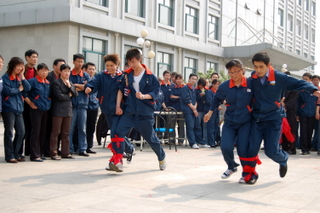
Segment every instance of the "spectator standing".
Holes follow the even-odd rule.
[[[64,158],[74,159],[70,152],[70,143],[69,136],[71,124],[72,111],[72,102],[71,98],[77,96],[78,94],[74,85],[69,81],[70,71],[71,70],[70,66],[66,64],[62,64],[60,67],[60,78],[56,80],[51,84],[52,96],[52,105],[51,109],[52,121],[52,128],[50,140],[50,154],[52,160],[62,160],[58,155],[58,137],[61,132],[61,157]]]
[[[71,127],[69,136],[70,142],[70,153],[77,152],[79,156],[89,157],[89,154],[86,153],[87,147],[86,130],[87,116],[87,112],[89,100],[89,95],[84,92],[85,84],[89,81],[90,77],[87,73],[83,72],[82,68],[84,64],[84,56],[81,54],[73,54],[73,61],[74,67],[69,78],[72,84],[75,86],[79,96],[72,96],[72,112],[73,110],[72,116]],[[73,134],[75,130],[77,127],[78,135],[78,150],[74,150],[73,138]]]
[[[44,153],[45,147],[49,147],[49,141],[45,141],[47,126],[46,127],[47,122],[48,112],[51,106],[50,89],[50,84],[48,80],[46,80],[49,70],[48,66],[44,63],[40,63],[37,67],[37,73],[36,77],[29,79],[28,81],[31,87],[30,91],[27,94],[25,101],[29,104],[30,108],[30,115],[32,128],[31,132],[30,143],[30,160],[36,162],[43,162],[44,158]]]
[[[24,73],[25,69],[23,60],[18,57],[12,57],[8,64],[7,72],[2,77],[3,82],[2,101],[2,114],[4,126],[4,138],[5,160],[9,163],[16,163],[19,161],[26,161],[20,151],[21,150],[22,142],[25,132],[23,117],[22,113],[24,108],[23,99],[23,92],[27,92],[30,90],[30,86],[28,82],[25,78]],[[14,140],[13,138],[13,130],[15,130]]]

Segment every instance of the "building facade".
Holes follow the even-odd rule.
[[[162,72],[168,69],[182,74],[186,79],[191,72],[205,72],[211,68],[217,71],[224,70],[224,63],[233,58],[240,58],[250,70],[251,63],[250,59],[257,51],[268,51],[275,68],[281,69],[282,64],[288,64],[287,70],[296,70],[313,71],[315,62],[315,21],[316,13],[315,8],[316,0],[259,0],[255,1],[241,0],[75,0],[0,0],[0,53],[7,61],[14,56],[23,57],[26,49],[36,49],[39,54],[39,61],[51,65],[55,58],[63,58],[72,65],[72,55],[76,53],[83,53],[87,61],[95,63],[99,71],[104,70],[103,55],[110,53],[118,53],[123,60],[120,68],[124,68],[124,57],[127,50],[134,47],[142,49],[144,57],[143,62],[158,76],[162,76]],[[150,47],[142,47],[137,44],[137,39],[140,35],[141,30],[149,31],[147,38],[151,43]],[[146,53],[151,50],[156,53],[154,58],[148,59]]]

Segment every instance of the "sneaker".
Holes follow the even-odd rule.
[[[211,148],[211,146],[207,144],[203,145],[200,146],[203,148]]]
[[[165,159],[161,161],[159,161],[159,167],[161,171],[165,170],[165,169],[167,165]]]
[[[109,162],[108,166],[104,169],[106,170],[109,171],[116,171],[112,169],[111,164],[113,164],[113,162]]]
[[[242,176],[239,181],[240,184],[245,184],[246,182]]]
[[[119,172],[123,172],[123,164],[121,163],[113,164],[115,163],[111,162],[109,164],[109,168],[114,171]]]
[[[199,146],[197,144],[193,144],[192,147],[194,149],[199,149]]]
[[[127,160],[127,164],[130,164],[133,156],[135,152],[135,148],[134,147],[131,153],[126,153]]]
[[[224,172],[221,176],[222,179],[226,179],[230,177],[233,173],[237,172],[237,168],[236,166],[233,170],[229,170],[229,169]]]

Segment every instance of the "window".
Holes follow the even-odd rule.
[[[308,54],[306,53],[304,53],[304,57],[307,58],[308,58]]]
[[[315,43],[315,39],[316,41],[315,36],[315,29],[312,29],[311,36],[311,40],[314,44]]]
[[[219,28],[219,18],[215,17],[216,16],[209,15],[208,18],[208,37],[216,40],[219,40],[218,30]]]
[[[300,55],[301,53],[301,51],[297,49],[296,52],[297,55]]]
[[[185,30],[192,33],[198,34],[198,10],[194,8],[187,6],[186,7],[185,27]]]
[[[305,0],[305,10],[308,11],[309,11],[309,0]]]
[[[174,26],[174,7],[173,8],[174,3],[173,0],[159,0],[159,9],[158,22],[162,24],[164,24],[170,26]]]
[[[316,16],[316,2],[312,2],[311,5],[311,9],[312,15]]]
[[[213,71],[218,72],[218,63],[211,62],[207,62],[207,69],[206,67],[207,72],[212,69]]]
[[[106,53],[106,41],[101,40],[87,37],[83,37],[83,53],[85,58],[85,62],[91,62],[95,64],[96,65],[96,69],[97,71],[101,71],[104,70],[105,65],[104,64],[103,57]]]
[[[85,1],[89,2],[103,6],[108,7],[108,2],[109,4],[108,0],[87,0]]]
[[[308,25],[305,25],[304,28],[305,39],[306,39],[310,38],[307,36],[309,36],[308,29]]]
[[[185,56],[185,60],[184,65],[185,63],[184,72],[184,78],[187,80],[188,79],[190,74],[192,73],[196,73],[197,65],[197,60],[195,59],[190,58],[186,57]]]
[[[144,12],[145,10],[145,0],[125,0],[125,12],[130,14],[138,16],[144,18],[145,14]]]
[[[314,71],[315,67],[312,63],[311,68],[312,71],[313,69]],[[315,59],[315,57],[313,56],[311,56],[311,60],[314,61]]]
[[[299,20],[297,20],[296,29],[296,34],[300,36],[301,36],[301,21]]]
[[[172,71],[172,61],[173,55],[168,53],[162,52],[158,52],[157,57],[157,76],[162,76],[163,71],[167,70]]]
[[[289,14],[288,16],[288,20],[287,27],[290,32],[293,32],[293,16]]]
[[[297,0],[297,4],[301,6],[302,2],[302,0]]]
[[[283,27],[284,25],[284,19],[283,21],[284,17],[284,11],[282,9],[278,9],[278,13],[279,19],[278,18],[279,22],[279,25]]]

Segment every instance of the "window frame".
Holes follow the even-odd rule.
[[[187,66],[185,62],[184,69],[184,78],[187,80],[188,79],[190,74],[188,76],[187,73],[187,69],[191,69],[192,70],[191,74],[192,73],[198,74],[197,73],[198,60],[194,58],[188,57],[186,55],[185,60],[188,60]],[[195,67],[191,67],[189,66],[190,64],[190,60],[194,60]]]
[[[195,8],[188,5],[186,5],[185,8],[186,9],[185,16],[185,31],[188,32],[196,34],[199,34],[199,10]],[[188,17],[191,17],[193,20],[193,27],[192,31],[189,31],[188,28]],[[194,16],[192,15],[192,11],[193,9],[196,14],[196,16]]]
[[[158,55],[157,58],[157,73],[156,73],[158,77],[162,76],[162,73],[160,73],[160,65],[168,66],[167,67],[166,71],[167,70],[172,71],[173,69],[173,54],[161,51],[158,51],[157,54]],[[169,63],[165,63],[164,61],[165,55],[168,55],[169,61]],[[159,57],[161,57],[161,61],[158,61]]]
[[[219,19],[220,21],[219,17],[209,14],[208,16],[210,16],[207,18],[211,20],[208,20],[208,38],[214,39],[215,40],[219,40]],[[214,30],[211,34],[210,30],[210,24],[214,26]],[[210,33],[211,35],[213,32],[214,34],[214,36],[212,37],[210,37]],[[211,19],[215,19],[216,22],[215,23],[211,21],[213,20]]]
[[[95,62],[96,67],[96,71],[99,72],[105,70],[105,64],[103,60],[103,58],[107,53],[107,47],[108,43],[107,40],[100,39],[88,36],[83,36],[82,38],[84,43],[84,40],[85,38],[93,40],[91,42],[91,50],[85,49],[83,44],[82,46],[82,52],[85,58],[85,63],[89,62],[89,61],[87,61],[88,56],[87,53],[96,54],[100,56],[100,58],[98,58],[98,63],[100,60],[100,64],[96,64]],[[94,50],[94,41],[97,40],[102,41],[102,47],[104,52],[99,52]]]
[[[145,14],[146,6],[145,7],[146,1],[144,0],[130,0],[125,0],[125,13],[126,13],[136,16],[143,18],[145,18]],[[132,13],[131,12],[130,10],[129,12],[129,7],[128,5],[129,1],[130,1],[131,4],[134,1],[138,1],[139,7],[138,5],[139,9],[138,14]]]
[[[279,21],[279,25],[282,27],[284,27],[284,10],[280,8],[278,8],[278,13]]]
[[[166,0],[159,0],[163,2],[161,3],[160,1],[158,4],[159,8],[158,9],[158,23],[166,25],[173,27],[174,27],[174,2],[173,0],[169,0],[170,4],[170,6],[169,6],[165,4]],[[168,21],[170,23],[165,23],[161,22],[161,8],[167,8],[169,11],[168,16],[169,14]]]
[[[96,3],[91,0],[85,0],[85,1],[90,3],[95,4],[106,7],[109,7],[109,0],[99,0],[99,3]]]

